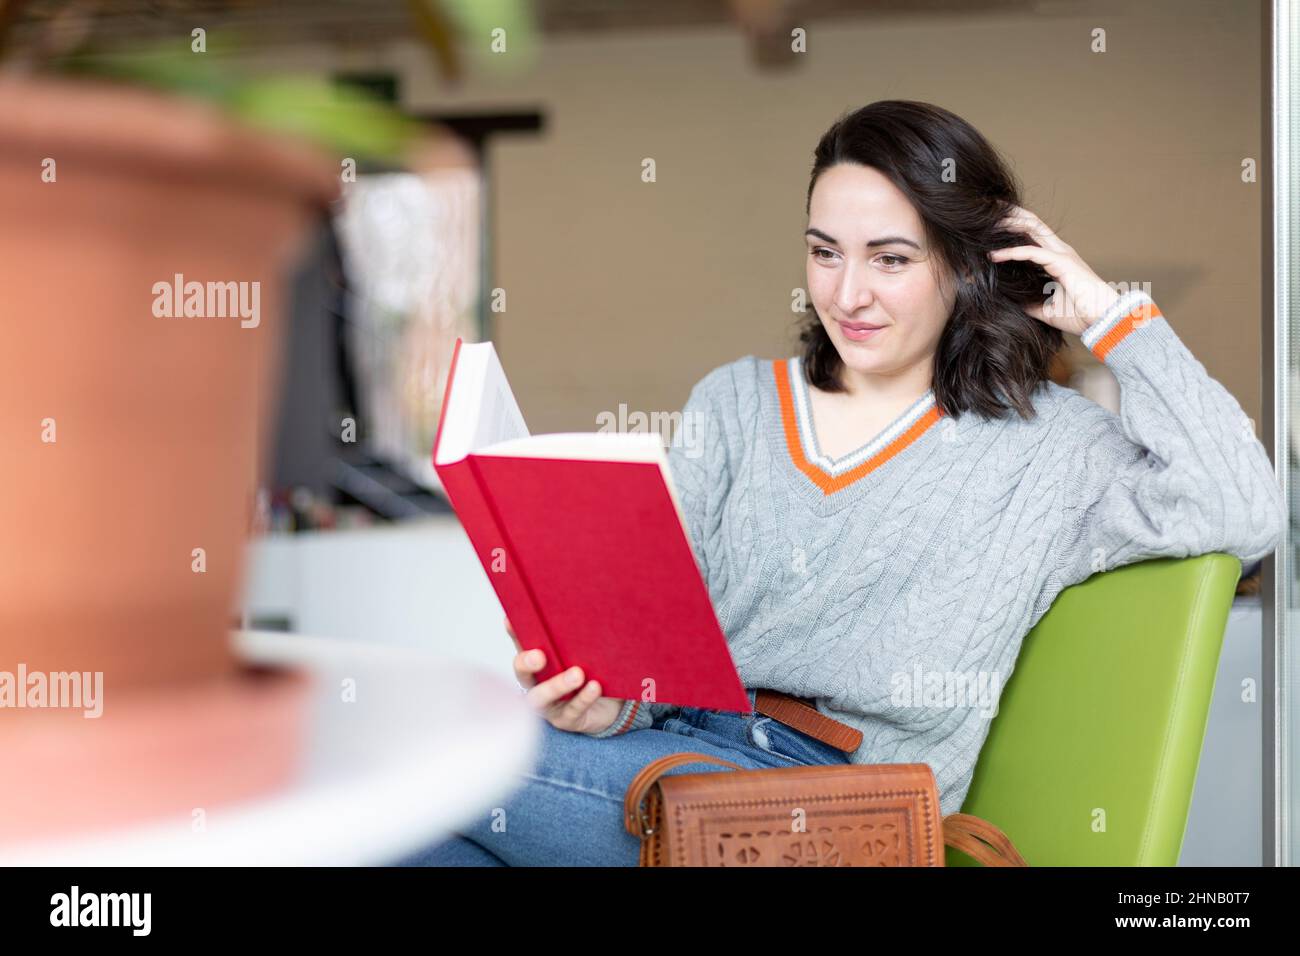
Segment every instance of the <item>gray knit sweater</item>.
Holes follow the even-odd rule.
[[[1010,675],[1023,639],[1062,590],[1098,572],[1157,557],[1227,552],[1249,564],[1276,549],[1288,519],[1272,465],[1240,405],[1187,349],[1147,294],[1127,292],[1082,336],[1084,344],[1115,373],[1121,388],[1121,413],[1117,416],[1072,390],[1046,382],[1035,392],[1035,419],[941,415],[930,391],[864,447],[837,461],[817,447],[800,361],[743,358],[713,370],[693,388],[684,411],[703,416],[702,448],[691,449],[680,430],[668,456],[695,552],[743,684],[816,699],[819,711],[863,731],[863,743],[850,758],[855,763],[928,763],[936,774],[942,814],[960,811],[1001,690]],[[603,737],[647,727],[673,705],[629,700]]]

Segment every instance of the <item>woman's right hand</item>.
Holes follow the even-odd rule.
[[[537,683],[534,674],[546,666],[545,653],[539,649],[525,651],[521,649],[514,659],[515,676],[521,687],[525,688],[528,701],[550,724],[558,729],[582,734],[596,734],[608,728],[617,717],[624,703],[624,699],[602,696],[599,682],[592,680],[582,686],[584,676],[581,668],[576,666],[558,674],[541,683]],[[518,640],[507,618],[505,628],[519,648]],[[579,687],[583,688],[566,701],[561,699]]]

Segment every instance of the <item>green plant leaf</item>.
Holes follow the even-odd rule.
[[[316,76],[247,76],[236,71],[225,54],[238,49],[240,44],[230,36],[212,34],[207,38],[208,53],[191,52],[188,40],[155,45],[126,54],[88,49],[59,59],[50,66],[59,73],[123,82],[211,102],[236,119],[263,130],[304,139],[343,156],[399,163],[408,144],[418,135],[421,126],[394,107],[365,92]]]

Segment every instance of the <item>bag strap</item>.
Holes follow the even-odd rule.
[[[961,813],[952,813],[942,819],[945,844],[965,853],[984,866],[1011,867],[1028,867],[1027,863],[1003,831],[993,824],[977,816]]]
[[[697,762],[705,762],[728,766],[740,771],[747,768],[727,760],[696,752],[684,752],[664,756],[645,765],[632,780],[625,794],[625,826],[629,833],[641,839],[647,838],[650,834],[648,821],[645,816],[644,799],[655,782],[663,773],[681,764]]]

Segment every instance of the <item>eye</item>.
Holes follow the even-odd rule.
[[[904,257],[892,254],[885,254],[880,257],[878,261],[892,260],[884,264],[891,268],[905,264],[909,261]]]
[[[824,262],[829,260],[820,256],[819,253],[825,252],[830,253],[833,257],[834,251],[826,247],[813,247],[810,251],[811,256],[814,258]]]

